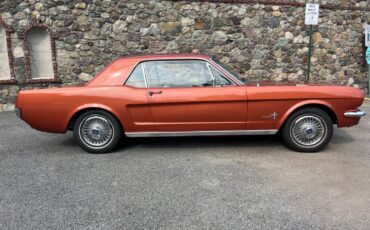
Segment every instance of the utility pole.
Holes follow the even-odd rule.
[[[310,25],[310,33],[309,37],[310,35],[309,44],[309,49],[308,64],[307,77],[306,81],[309,81],[310,77],[311,69],[311,62],[312,52],[313,46],[312,41],[313,25]]]
[[[310,30],[309,34],[310,38],[309,41],[309,47],[308,64],[307,77],[306,81],[309,81],[310,77],[311,69],[311,61],[313,45],[312,39],[313,33],[313,25],[318,25],[319,21],[319,4],[316,4],[306,3],[305,20],[305,24],[310,26]]]

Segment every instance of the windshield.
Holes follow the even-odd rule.
[[[240,77],[240,76],[235,73],[231,71],[227,68],[218,60],[214,57],[213,57],[210,59],[219,65],[227,72],[239,81],[240,83],[245,84],[246,84],[245,81],[246,80]]]

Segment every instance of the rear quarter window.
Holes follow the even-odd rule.
[[[140,88],[144,88],[146,87],[145,80],[144,76],[142,63],[141,63],[137,65],[128,78],[125,84],[125,85]]]

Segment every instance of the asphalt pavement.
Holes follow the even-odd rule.
[[[370,223],[370,115],[364,118],[359,125],[351,128],[335,129],[332,143],[322,152],[309,154],[293,152],[285,147],[278,136],[236,137],[169,138],[128,140],[114,153],[99,155],[88,154],[79,148],[74,141],[71,132],[64,135],[42,133],[32,129],[12,113],[0,113],[0,229],[184,229],[369,229]],[[370,101],[361,107],[370,114]]]

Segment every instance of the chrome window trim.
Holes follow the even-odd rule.
[[[213,67],[220,72],[231,81],[233,82],[238,86],[240,86],[247,85],[235,77],[233,76],[224,69],[224,67],[223,67],[214,61],[213,62],[212,57],[209,62]]]
[[[219,65],[211,59],[207,60],[194,58],[180,58],[178,59],[157,59],[147,60],[143,60],[136,64],[135,66],[128,75],[128,76],[124,82],[123,84],[125,86],[132,73],[136,68],[138,65],[143,64],[144,75],[145,83],[147,90],[149,87],[149,85],[147,81],[146,69],[145,64],[146,62],[159,61],[168,61],[187,60],[192,60],[203,61],[212,66],[226,78],[235,84],[231,86],[239,86],[246,85],[246,84],[240,81],[228,73],[223,67]],[[135,87],[134,88],[142,89],[144,88]],[[182,87],[185,88],[193,88],[191,87]],[[132,86],[131,86],[127,85],[128,87],[134,87]],[[212,76],[214,75],[211,72]]]
[[[225,85],[228,86],[237,86],[237,84],[231,79],[226,75],[217,69],[217,68],[207,61],[206,61],[208,69],[213,77],[215,81],[215,78],[210,68],[210,66],[214,68],[217,72],[225,78],[230,81],[231,85]],[[216,87],[218,86],[213,86]]]
[[[229,75],[226,70],[222,71],[223,67],[218,65],[211,60],[207,60],[192,58],[188,58],[190,59],[159,59],[147,60],[141,62],[144,66],[146,62],[166,61],[198,61],[205,62],[206,65],[208,70],[210,73],[212,78],[214,79],[214,77],[208,65],[212,66],[213,67],[222,75],[232,83],[233,84],[229,86],[239,86],[244,85],[238,81],[233,77],[229,76]],[[144,69],[144,76],[147,86],[147,88],[150,88],[149,84],[147,81],[147,77],[145,69],[146,67]],[[167,87],[170,88],[195,88],[193,87]],[[218,87],[216,86],[202,86],[205,88]],[[165,87],[160,87],[163,88]]]
[[[125,133],[127,137],[178,137],[199,136],[233,136],[254,135],[272,135],[276,134],[279,130],[272,129],[270,130],[232,130],[210,131],[199,131],[169,132],[127,132]]]
[[[207,62],[205,62],[206,65],[209,73],[213,80],[213,82],[217,82],[215,80],[215,78],[209,66],[210,64]]]
[[[146,71],[145,62],[141,62],[142,64],[142,68],[145,84],[147,90],[148,88],[148,84],[146,75]]]

